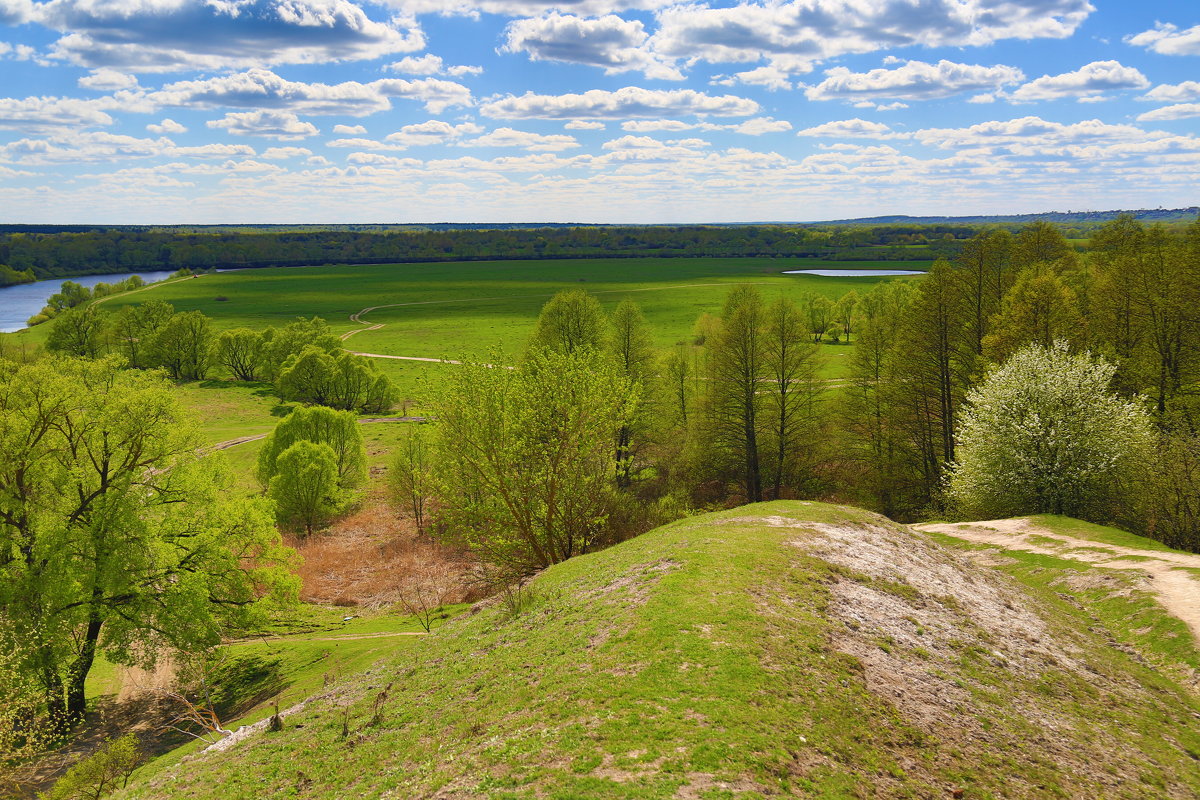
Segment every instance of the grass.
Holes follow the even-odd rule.
[[[367,321],[386,324],[383,329],[356,334],[347,344],[360,351],[429,357],[484,356],[497,347],[512,355],[520,350],[544,301],[560,289],[582,287],[594,292],[609,309],[628,296],[638,301],[652,326],[657,344],[662,348],[688,337],[700,313],[718,313],[729,287],[742,282],[757,283],[768,297],[815,292],[835,299],[851,289],[862,291],[879,281],[911,278],[832,278],[779,274],[787,268],[848,267],[843,263],[806,259],[700,258],[696,259],[606,259],[331,266],[246,270],[206,275],[189,280],[165,283],[147,291],[111,297],[104,301],[110,310],[152,298],[170,301],[178,310],[199,310],[212,317],[217,328],[248,326],[254,328],[283,324],[299,316],[322,316],[340,333],[358,329],[348,316],[371,306],[393,306],[369,313]],[[895,268],[893,263],[855,263],[851,268]],[[36,338],[42,325],[26,334]]]
[[[831,585],[857,578],[789,545],[788,537],[812,535],[766,527],[754,517],[777,515],[840,526],[888,524],[861,511],[817,504],[777,502],[682,520],[618,546],[551,567],[532,582],[525,606],[515,612],[500,604],[450,622],[416,647],[403,647],[314,701],[278,734],[262,734],[228,751],[172,768],[176,755],[142,769],[121,797],[332,797],[471,796],[498,798],[671,798],[942,796],[960,786],[965,797],[1098,795],[1137,797],[1169,784],[1200,790],[1190,751],[1200,753],[1194,717],[1200,706],[1187,690],[1089,633],[1078,609],[1030,582],[1030,591],[1072,658],[1139,689],[1137,695],[1113,697],[1073,671],[1049,667],[1034,676],[1012,673],[986,649],[962,644],[947,674],[968,693],[959,713],[985,727],[992,744],[983,752],[966,747],[949,731],[930,732],[902,714],[874,685],[864,662],[835,645],[846,632],[833,617]],[[1041,746],[1044,718],[1053,719],[1068,748],[1120,742],[1123,750],[1105,754],[1114,771],[1138,770],[1145,785],[1098,785],[1094,776],[1074,775]],[[911,604],[937,603],[928,588],[881,580],[872,589]],[[879,651],[908,652],[883,637]],[[1051,561],[1027,565],[1048,575]]]
[[[1174,549],[1158,541],[1114,528],[1059,515],[1042,514],[1030,516],[1031,522],[1052,532],[1102,544],[1165,552],[1187,553],[1187,551]]]

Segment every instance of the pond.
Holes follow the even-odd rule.
[[[37,313],[44,307],[50,296],[58,292],[64,280],[70,280],[89,288],[101,282],[116,283],[137,274],[148,283],[165,279],[172,273],[168,271],[143,271],[138,272],[59,278],[0,288],[0,332],[13,332],[26,327],[26,320]]]
[[[800,274],[827,277],[879,277],[921,275],[925,272],[914,270],[882,269],[807,269],[805,270],[794,270],[784,271],[783,274]]]

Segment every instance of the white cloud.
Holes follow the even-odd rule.
[[[299,119],[294,113],[285,111],[260,110],[247,112],[231,112],[226,114],[224,118],[207,122],[207,127],[227,130],[230,134],[259,136],[283,140],[295,140],[305,138],[319,133],[318,129],[311,123]]]
[[[603,130],[607,127],[604,123],[595,121],[571,120],[565,124],[564,128],[568,130]]]
[[[534,152],[556,152],[579,147],[578,141],[572,136],[561,134],[546,135],[516,130],[502,126],[483,136],[461,143],[465,147],[486,147],[519,148]]]
[[[469,106],[472,102],[470,91],[460,84],[438,79],[382,79],[367,83],[349,81],[337,84],[309,83],[286,80],[268,69],[253,69],[243,72],[201,80],[171,83],[146,97],[158,105],[207,108],[238,107],[257,109],[276,109],[315,115],[332,114],[364,116],[391,108],[390,97],[402,97],[423,102],[433,114],[452,106]]]
[[[100,132],[70,130],[50,135],[44,139],[22,139],[0,147],[0,160],[39,164],[104,162],[130,158],[146,158],[160,156],[198,158],[231,158],[255,155],[255,150],[247,145],[213,144],[179,147],[165,137],[150,139]]]
[[[562,61],[604,68],[606,75],[630,71],[640,71],[650,78],[679,80],[683,77],[676,68],[657,59],[645,46],[649,37],[641,21],[629,20],[610,14],[594,19],[588,19],[568,14],[553,13],[543,17],[513,21],[506,27],[503,53],[528,53],[531,60]]]
[[[29,20],[33,13],[33,6],[31,0],[0,0],[0,25],[14,26]]]
[[[482,67],[465,65],[446,66],[441,57],[434,54],[428,54],[418,57],[409,56],[385,66],[383,69],[404,74],[424,76],[443,75],[459,76],[468,75],[476,75],[482,73]]]
[[[15,129],[29,132],[51,130],[64,127],[75,128],[106,126],[113,123],[112,117],[105,113],[104,108],[111,108],[111,104],[96,100],[85,100],[62,97],[29,97],[24,99],[10,98],[0,98],[0,129]]]
[[[1045,148],[1053,146],[1129,142],[1144,142],[1157,137],[1133,125],[1111,125],[1096,119],[1069,124],[1048,121],[1034,115],[1005,121],[990,121],[963,128],[930,128],[917,131],[913,136],[922,143],[943,148],[978,147],[982,148],[1020,146]]]
[[[882,123],[853,118],[848,120],[832,121],[798,131],[797,136],[812,137],[851,138],[886,139],[906,137],[909,135],[895,132],[888,126]]]
[[[826,80],[806,89],[805,93],[809,100],[851,100],[893,98],[920,100],[939,98],[970,91],[989,91],[1023,80],[1024,74],[1017,68],[1004,65],[988,66],[961,64],[941,59],[936,65],[914,60],[894,69],[879,68],[863,73],[856,73],[844,67],[836,67],[826,71]]]
[[[0,57],[4,57],[19,61],[26,61],[31,60],[36,56],[37,52],[33,47],[25,44],[19,44],[13,45],[6,42],[0,42]],[[0,0],[0,24],[2,24],[3,13],[2,8],[2,0]]]
[[[1200,24],[1184,30],[1179,30],[1176,25],[1159,23],[1154,28],[1125,38],[1127,43],[1148,48],[1154,52],[1165,55],[1200,55]]]
[[[473,123],[465,123],[454,125],[438,120],[430,120],[423,123],[416,123],[404,126],[400,130],[385,137],[387,142],[405,146],[417,146],[443,144],[460,138],[465,135],[475,135],[483,132],[483,127]]]
[[[636,87],[625,87],[615,91],[593,89],[579,94],[541,95],[528,92],[521,96],[510,96],[490,101],[481,106],[480,111],[485,116],[505,119],[538,118],[554,119],[589,118],[612,119],[647,117],[702,115],[727,116],[747,116],[759,111],[759,105],[752,100],[730,95],[714,96],[690,90],[652,90]]]
[[[333,128],[333,133],[341,135],[359,135],[368,133],[364,125],[354,125],[336,124]]]
[[[262,158],[270,160],[285,160],[305,156],[312,156],[312,151],[306,148],[288,146],[284,147],[270,147],[261,154]]]
[[[817,62],[842,55],[911,46],[932,47],[982,46],[1005,39],[1062,38],[1070,36],[1094,8],[1087,0],[1010,0],[1000,3],[983,0],[873,0],[869,3],[852,0],[765,0],[761,2],[743,2],[729,8],[714,8],[697,4],[679,4],[658,13],[659,30],[651,39],[652,50],[671,58],[703,60],[712,63],[741,63],[788,58],[792,69],[797,61]]]
[[[715,78],[712,83],[718,85],[733,86],[739,84],[762,86],[771,91],[793,89],[790,71],[783,69],[774,63],[750,70],[738,72],[727,78]]]
[[[373,59],[395,53],[418,51],[425,46],[425,36],[412,18],[399,15],[385,22],[373,20],[352,0],[103,0],[52,0],[35,6],[32,17],[41,24],[64,33],[51,47],[50,56],[86,67],[115,67],[137,72],[232,69],[277,64],[301,64]]]
[[[138,81],[135,75],[108,68],[92,70],[89,74],[78,79],[78,85],[82,88],[92,89],[100,91],[112,91],[124,89],[133,89],[138,86]]]
[[[1018,102],[1060,99],[1066,97],[1077,97],[1082,101],[1093,99],[1104,92],[1112,90],[1142,89],[1150,85],[1148,80],[1137,68],[1127,67],[1114,60],[1092,62],[1074,71],[1053,76],[1045,75],[1019,87],[1012,93],[1011,98]]]
[[[995,93],[982,93],[984,94],[975,95],[967,99],[966,103],[975,104],[990,104],[996,102],[997,99]]]
[[[721,124],[706,122],[689,123],[674,119],[634,120],[623,122],[620,127],[625,131],[638,133],[661,132],[678,132],[687,130],[714,131],[726,131],[755,136],[767,133],[786,131],[792,128],[791,123],[785,120],[777,120],[771,117],[756,117],[739,123],[729,124]]]
[[[1200,81],[1184,81],[1178,84],[1161,84],[1148,91],[1143,99],[1161,102],[1169,102],[1178,103],[1196,100],[1200,100]]]
[[[146,126],[146,130],[152,133],[159,134],[178,134],[186,132],[188,129],[181,124],[169,118],[165,118],[159,123],[151,123]]]
[[[1144,113],[1137,117],[1137,121],[1168,121],[1196,117],[1200,117],[1200,103],[1185,103],[1167,106]]]

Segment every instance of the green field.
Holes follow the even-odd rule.
[[[331,266],[245,270],[207,275],[105,300],[108,309],[153,298],[169,301],[179,310],[199,310],[212,317],[218,328],[279,326],[299,316],[322,316],[339,334],[364,327],[350,321],[350,315],[377,306],[363,320],[385,327],[357,334],[347,342],[350,349],[375,353],[436,358],[486,355],[497,346],[512,355],[519,351],[546,299],[562,289],[581,287],[593,292],[609,309],[627,297],[637,300],[647,317],[658,345],[664,348],[687,337],[700,313],[718,313],[730,285],[755,282],[768,297],[816,292],[835,299],[851,289],[863,291],[884,278],[832,278],[780,274],[784,269],[848,268],[845,263],[803,259],[704,259],[606,259]],[[852,268],[896,268],[896,263],[853,263]],[[926,263],[904,263],[904,268],[923,269]]]

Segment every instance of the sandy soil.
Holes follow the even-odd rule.
[[[1200,643],[1200,582],[1184,568],[1200,569],[1200,555],[1149,550],[1099,543],[1067,536],[1041,527],[1027,519],[1010,519],[951,524],[932,524],[912,526],[919,530],[938,532],[971,542],[994,545],[1002,548],[1069,558],[1113,569],[1139,571],[1145,574],[1150,589],[1169,613],[1186,623],[1196,639]],[[1051,544],[1041,540],[1031,541],[1032,536],[1053,539],[1061,544]]]

